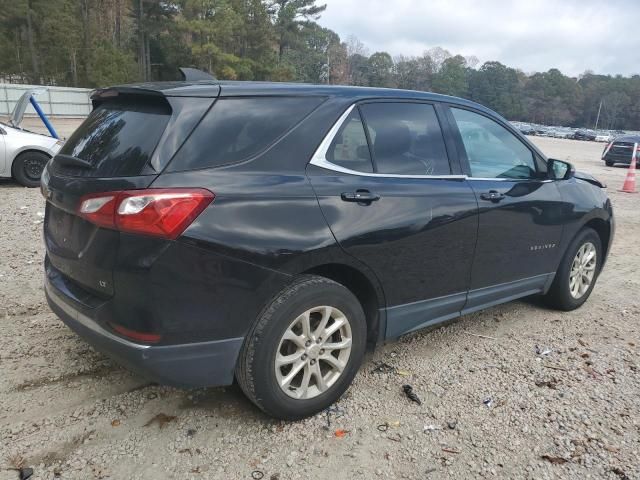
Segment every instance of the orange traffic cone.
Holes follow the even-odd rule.
[[[635,176],[636,166],[636,161],[638,150],[638,143],[635,143],[634,145],[632,157],[630,165],[627,174],[626,178],[621,191],[627,193],[637,193],[636,188],[636,180]]]

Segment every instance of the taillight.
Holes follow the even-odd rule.
[[[161,335],[156,333],[142,332],[132,330],[118,324],[108,322],[112,329],[119,334],[130,339],[146,343],[156,343],[160,341],[162,337]]]
[[[181,235],[184,231],[193,221],[214,199],[214,194],[204,189],[170,188],[168,189],[158,189],[136,190],[90,194],[81,198],[78,214],[90,222],[102,227],[128,232],[174,239]]]
[[[114,217],[115,205],[117,193],[114,193],[108,194],[100,194],[100,196],[85,196],[81,201],[79,212],[80,215],[87,220],[99,226],[110,228],[115,228],[114,221]]]

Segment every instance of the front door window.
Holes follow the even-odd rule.
[[[535,161],[532,151],[512,133],[496,122],[482,115],[464,109],[452,108],[451,111],[456,122],[465,148],[470,169],[471,176],[481,178],[497,178],[520,179],[536,178],[537,174]]]

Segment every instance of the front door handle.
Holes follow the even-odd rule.
[[[480,195],[480,198],[484,200],[491,201],[495,203],[499,202],[500,201],[505,198],[504,194],[495,190],[490,190],[489,192],[485,192]]]
[[[371,202],[379,200],[380,196],[371,192],[367,190],[358,190],[355,192],[351,193],[342,193],[340,198],[344,201],[349,202],[353,202],[365,204],[370,204]]]

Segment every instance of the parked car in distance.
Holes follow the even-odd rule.
[[[575,131],[571,129],[568,129],[564,131],[564,137],[562,138],[569,139],[573,139],[575,134]]]
[[[549,136],[550,127],[542,126],[536,126],[535,125],[536,135],[541,136]]]
[[[415,91],[294,84],[204,81],[131,85],[98,90],[93,97],[94,110],[45,169],[41,182],[45,203],[45,292],[51,309],[72,329],[98,349],[159,383],[188,387],[238,384],[255,405],[274,417],[297,420],[323,410],[345,393],[361,364],[366,349],[423,328],[520,297],[539,294],[553,307],[568,311],[580,307],[590,295],[607,256],[614,233],[612,209],[603,184],[562,161],[549,159],[503,118],[483,106],[462,99]]]
[[[14,178],[18,183],[28,187],[38,187],[40,183],[40,177],[45,165],[59,150],[63,142],[55,138],[26,130],[21,127],[23,117],[33,91],[29,90],[21,96],[7,122],[0,122],[0,177]]]
[[[608,133],[602,132],[601,132],[596,135],[595,140],[597,142],[610,142],[612,139],[612,135]]]
[[[566,128],[562,128],[564,129],[557,129],[555,132],[554,137],[557,138],[561,138],[565,139],[572,138],[574,133],[573,130]]]
[[[536,129],[531,126],[532,125],[526,124],[519,124],[518,129],[522,134],[527,135],[536,135]]]
[[[631,164],[633,148],[636,143],[640,143],[640,135],[624,135],[616,138],[605,147],[602,155],[602,159],[607,166],[612,166],[617,163],[627,165]]]
[[[578,140],[590,141],[594,141],[596,138],[596,133],[590,130],[578,130],[573,134],[573,139]]]

